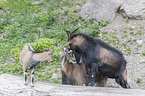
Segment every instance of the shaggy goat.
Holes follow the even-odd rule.
[[[53,52],[49,50],[41,51],[37,51],[33,50],[33,48],[28,44],[25,46],[24,47],[20,54],[20,61],[23,66],[24,76],[25,81],[24,79],[26,85],[27,83],[27,70],[29,67],[31,74],[31,85],[33,88],[34,84],[34,70],[35,66],[36,66],[42,61],[47,60],[49,62],[53,61],[52,53]]]
[[[86,80],[85,77],[86,79],[86,74],[85,65],[80,65],[73,63],[69,62],[70,58],[71,60],[71,55],[72,55],[70,50],[68,48],[64,48],[63,51],[61,58],[61,64],[62,80],[62,84],[67,84],[76,85],[80,85],[84,84]],[[105,86],[107,81],[107,77],[102,75],[98,72],[96,75],[95,80],[96,83],[98,83],[98,86],[104,87]]]
[[[95,76],[98,71],[102,74],[110,78],[115,78],[116,82],[122,86],[124,88],[130,88],[127,82],[126,71],[126,61],[123,56],[123,55],[120,51],[115,48],[112,47],[106,43],[99,39],[97,39],[91,36],[83,34],[76,34],[76,32],[79,28],[79,27],[76,29],[70,34],[70,33],[68,30],[67,32],[69,39],[68,37],[69,42],[64,45],[70,45],[70,47],[73,51],[75,56],[78,63],[80,62],[84,64],[85,64],[86,68],[86,85],[93,86],[95,83]],[[92,68],[92,82],[89,84],[89,77],[90,72],[89,72],[88,68]]]

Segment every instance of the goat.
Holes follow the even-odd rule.
[[[34,84],[34,70],[35,72],[34,68],[42,61],[47,60],[49,62],[53,61],[52,52],[53,51],[47,50],[41,51],[37,51],[33,50],[33,48],[28,44],[25,46],[24,47],[20,54],[20,61],[23,66],[24,76],[25,85],[27,85],[27,69],[30,69],[31,75],[31,85],[33,88]]]
[[[120,51],[115,48],[111,47],[110,45],[99,39],[97,39],[91,36],[84,34],[76,34],[76,32],[79,28],[78,26],[78,28],[74,30],[74,31],[70,33],[70,31],[66,31],[68,36],[68,42],[63,46],[70,45],[70,47],[73,51],[77,62],[79,65],[81,61],[86,67],[86,81],[85,85],[88,86],[93,86],[95,83],[95,76],[98,71],[102,74],[110,78],[115,78],[116,82],[122,86],[124,88],[130,88],[127,82],[126,71],[126,61],[123,56],[123,55]],[[91,68],[92,68],[92,80],[90,84],[89,82],[89,75],[90,73],[88,69]]]
[[[71,59],[71,55],[72,55],[70,50],[68,48],[64,48],[63,51],[61,58],[61,66],[62,80],[62,84],[78,85],[83,85],[85,83],[86,79],[86,74],[85,65],[80,65],[73,63],[72,64],[69,60]],[[102,75],[98,72],[96,75],[95,82],[98,83],[98,86],[102,87],[106,86],[107,78],[107,77]]]

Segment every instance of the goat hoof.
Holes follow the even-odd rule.
[[[33,86],[35,85],[31,85],[31,88],[35,87]]]
[[[88,86],[94,86],[95,84],[95,82],[91,82],[91,84],[90,82]]]
[[[85,83],[85,86],[88,86],[88,83]]]
[[[83,65],[83,63],[79,63],[81,62],[77,63],[79,65]]]
[[[33,86],[35,85],[31,86],[31,88],[35,87]]]
[[[28,85],[29,84],[25,82],[24,85]]]

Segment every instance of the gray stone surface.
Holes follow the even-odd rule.
[[[79,16],[83,19],[97,19],[95,20],[100,21],[102,19],[109,20],[113,20],[115,17],[115,13],[116,15],[117,10],[119,7],[120,5],[121,7],[121,0],[88,0],[88,1],[82,8],[79,14],[81,15]]]
[[[23,78],[21,77],[11,75],[7,74],[3,74],[1,75],[0,76],[0,96],[110,96],[137,96],[137,95],[141,96],[145,96],[145,91],[140,89],[128,89],[116,88],[98,87],[94,87],[76,86],[66,85],[56,84],[52,84],[44,82],[36,81],[35,83],[35,87],[33,88],[30,87],[30,85],[25,86],[23,82]]]
[[[121,6],[121,10],[124,10],[122,11],[124,16],[127,17],[134,19],[145,19],[145,0],[123,0],[123,5]]]
[[[97,19],[95,20],[100,21],[102,19],[108,20],[112,21],[116,16],[117,11],[120,10],[124,17],[128,17],[132,19],[145,19],[145,0],[88,0],[86,4],[82,7],[80,13],[79,11],[79,16],[83,19]]]

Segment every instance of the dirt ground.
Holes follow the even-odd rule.
[[[102,32],[106,32],[110,33],[105,36],[111,39],[114,39],[109,36],[113,33],[117,33],[113,35],[117,37],[118,37],[120,41],[119,43],[119,47],[120,51],[122,51],[124,55],[127,62],[127,74],[128,82],[131,88],[144,89],[145,89],[145,56],[142,55],[142,52],[145,52],[145,20],[129,20],[129,21],[124,19],[123,16],[119,15],[111,22],[111,23],[106,26],[102,28],[101,29]],[[114,87],[120,87],[115,82],[115,80],[113,80],[109,79],[107,85],[107,86]],[[137,83],[137,79],[140,78],[141,80],[141,82],[139,83]],[[130,52],[130,55],[126,50],[127,48]],[[104,35],[103,34],[100,38],[102,39]],[[123,44],[127,44],[126,45],[124,48]],[[142,34],[137,34],[139,32]],[[129,22],[126,22],[127,21]]]

